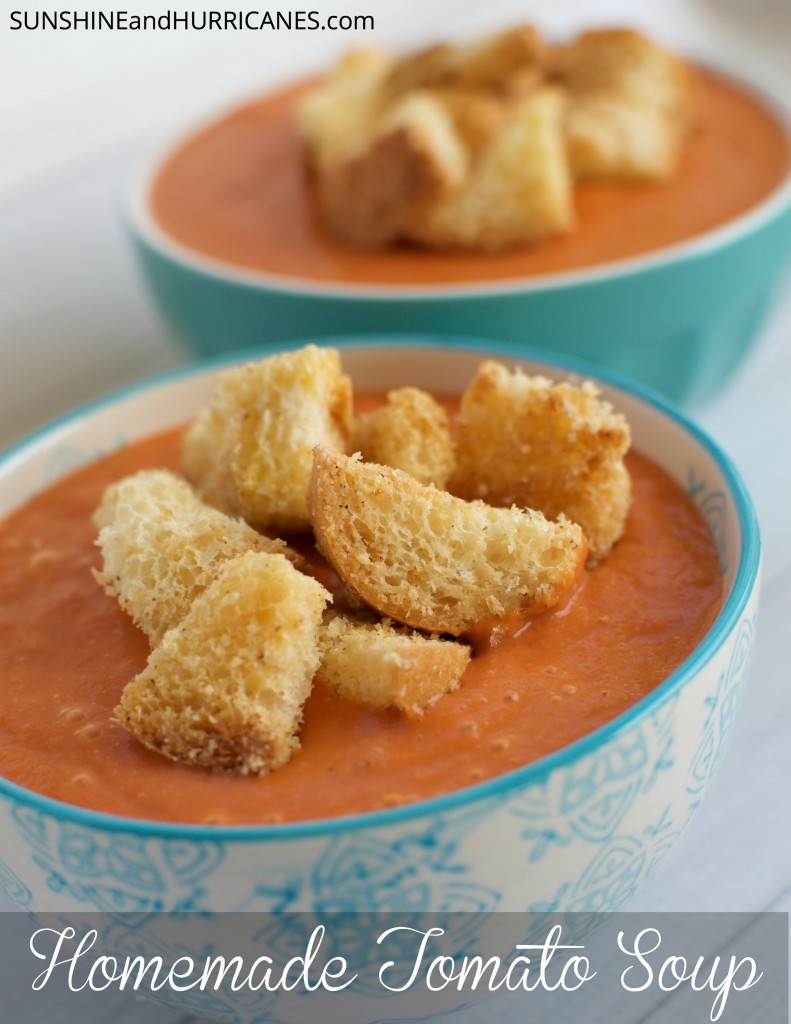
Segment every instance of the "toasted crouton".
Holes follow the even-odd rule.
[[[428,93],[416,93],[408,96],[388,113],[366,147],[350,159],[327,168],[319,178],[318,193],[321,210],[331,233],[347,244],[363,248],[374,248],[388,244],[402,237],[407,220],[426,204],[437,200],[459,186],[467,175],[468,161],[466,150],[449,114],[442,104]]]
[[[225,371],[219,375],[218,386],[210,405],[200,414],[183,440],[184,471],[206,499],[224,511],[240,515],[254,527],[268,532],[297,531],[308,528],[307,489],[311,470],[313,445],[320,444],[345,450],[351,421],[351,382],[342,372],[338,351],[310,346]]]
[[[512,372],[494,361],[485,361],[463,396],[457,421],[456,466],[448,487],[454,493],[469,500],[480,499],[497,506],[516,505],[538,509],[551,519],[563,514],[581,526],[588,540],[589,565],[603,557],[622,534],[631,499],[631,482],[623,460],[631,442],[627,420],[600,397],[596,388],[590,381],[577,387],[569,383],[553,383],[541,376],[528,376],[518,369]]]
[[[692,71],[686,64],[632,29],[585,32],[566,48],[561,61],[560,75],[570,94],[566,125],[569,157],[575,178],[661,179],[668,176],[676,165],[682,141],[694,122],[695,107]]]
[[[322,447],[316,447],[310,490],[310,508],[317,544],[349,589],[381,614],[415,628],[458,635],[475,623],[516,608],[532,612],[551,607],[571,581],[586,554],[581,528],[565,519],[550,524],[539,512],[494,508],[481,502],[469,503],[416,481],[404,472],[350,458]]]
[[[299,743],[296,733],[319,659],[318,636],[322,613],[329,595],[315,580],[298,572],[283,556],[251,552],[224,564],[214,581],[196,599],[186,617],[163,637],[161,644],[151,653],[146,668],[125,687],[116,715],[118,721],[147,746],[175,760],[202,767],[250,773],[264,772],[285,764]]]
[[[222,564],[248,551],[283,553],[288,551],[285,542],[262,536],[242,521],[233,519],[203,503],[183,479],[167,471],[140,471],[108,487],[93,518],[99,530],[97,541],[103,556],[103,571],[93,573],[107,594],[117,598],[121,606],[147,635],[152,645],[156,647],[165,632],[185,617],[194,600],[214,578]]]
[[[447,87],[514,95],[521,94],[537,83],[545,57],[546,48],[540,34],[533,26],[523,25],[465,45],[441,44],[400,59],[389,69],[384,85],[385,93],[395,96],[414,89]]]
[[[501,97],[478,91],[455,87],[438,87],[425,92],[442,105],[451,121],[473,164],[502,129],[508,118],[508,104]]]
[[[410,220],[404,234],[409,238],[433,248],[471,247],[494,251],[528,243],[570,229],[573,219],[572,191],[562,126],[564,99],[557,89],[543,88],[513,105],[502,129],[482,152],[463,185],[445,198],[420,209]]]
[[[469,647],[458,642],[429,636],[383,621],[330,613],[326,618],[320,639],[321,661],[317,677],[331,687],[341,696],[380,708],[393,707],[412,715],[419,715],[444,694],[457,688],[471,655]]]
[[[353,157],[366,147],[381,115],[382,103],[380,95],[381,85],[392,63],[391,59],[377,50],[367,49],[350,52],[316,89],[311,90],[301,101],[297,110],[298,125],[306,143],[310,160],[318,171],[335,166]]]
[[[683,127],[688,127],[695,119],[694,74],[689,65],[636,30],[626,29],[607,29],[584,32],[566,48],[561,60],[560,73],[562,80],[573,96],[610,94],[628,97],[633,103],[642,103],[662,110]]]
[[[428,393],[414,387],[405,387],[388,392],[388,403],[360,418],[353,427],[350,444],[350,451],[359,451],[365,461],[377,463],[405,471],[421,483],[444,488],[453,464],[453,448],[446,412]]]
[[[570,104],[566,121],[566,134],[569,158],[575,178],[579,180],[605,178],[624,179],[665,179],[673,172],[679,155],[682,138],[669,122],[666,114],[659,109],[618,96],[596,96],[582,97]]]

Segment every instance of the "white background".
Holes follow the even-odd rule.
[[[124,236],[120,213],[124,186],[132,166],[175,131],[238,97],[321,66],[355,40],[343,33],[10,32],[9,11],[34,4],[2,0],[0,12],[0,448],[69,407],[115,386],[187,360],[186,353],[168,337],[139,280]],[[706,805],[635,906],[653,910],[791,909],[791,677],[786,639],[791,613],[791,460],[787,457],[791,431],[791,283],[787,284],[755,350],[728,390],[695,415],[732,456],[747,481],[762,520],[765,548],[765,595],[752,676],[731,748]],[[672,45],[756,80],[791,106],[791,0],[522,0],[433,0],[342,0],[308,4],[323,13],[373,13],[377,30],[355,41],[400,47],[532,18],[551,32],[596,23],[642,25]],[[119,1023],[176,1021],[179,1015],[125,1003],[112,1009]],[[155,0],[129,0],[114,6],[136,13],[160,13],[173,5]],[[93,10],[112,8],[96,0]]]

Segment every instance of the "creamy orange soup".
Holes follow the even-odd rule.
[[[100,564],[91,517],[107,484],[145,467],[179,468],[179,432],[171,432],[130,446],[64,479],[0,524],[0,775],[40,793],[88,808],[139,818],[202,823],[262,823],[323,818],[390,807],[440,794],[496,776],[554,751],[612,719],[655,688],[701,642],[722,604],[722,582],[713,542],[695,505],[661,469],[638,453],[628,457],[635,495],[625,535],[603,564],[582,574],[557,608],[532,618],[512,616],[472,632],[474,655],[457,692],[444,696],[419,719],[367,709],[317,686],[306,704],[301,748],[284,768],[260,777],[218,774],[177,764],[143,747],[112,720],[112,712],[126,683],[145,666],[148,640],[94,581],[89,569]],[[314,560],[321,581],[338,590],[338,582],[307,541],[294,541]]]
[[[201,253],[248,269],[318,281],[348,284],[436,285],[521,278],[590,266],[641,254],[699,235],[747,211],[776,188],[788,174],[791,158],[787,132],[771,113],[750,94],[720,76],[700,72],[700,125],[685,146],[678,173],[669,182],[648,184],[580,183],[575,190],[577,225],[573,232],[526,248],[498,254],[438,253],[404,245],[380,253],[358,252],[333,241],[319,225],[294,120],[295,102],[307,86],[303,84],[265,97],[230,114],[184,144],[165,165],[154,182],[151,200],[155,220],[173,239]]]

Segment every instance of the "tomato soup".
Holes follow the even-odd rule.
[[[69,803],[124,816],[180,822],[239,824],[315,819],[386,808],[434,796],[505,773],[560,748],[617,716],[663,681],[701,641],[721,608],[723,589],[715,547],[696,506],[662,470],[636,452],[628,457],[635,495],[625,535],[598,568],[582,573],[557,608],[530,619],[512,616],[472,631],[473,658],[457,692],[444,696],[419,719],[369,709],[316,686],[306,705],[300,748],[289,763],[266,777],[219,774],[174,763],[142,746],[112,719],[124,685],[144,667],[149,652],[147,639],[90,576],[99,559],[91,516],[108,484],[142,468],[179,468],[179,431],[136,443],[63,479],[0,524],[0,775],[32,790]],[[317,563],[316,574],[331,585],[330,569]],[[299,545],[316,560],[308,542]]]
[[[303,165],[304,155],[295,124],[294,107],[306,84],[262,98],[233,112],[186,142],[165,164],[153,184],[151,202],[155,221],[176,241],[200,253],[253,271],[345,285],[436,285],[516,279],[588,267],[649,252],[697,236],[744,213],[773,191],[787,176],[791,162],[788,133],[768,109],[746,91],[722,77],[701,70],[699,86],[700,122],[685,146],[678,171],[669,182],[636,184],[586,182],[575,187],[576,227],[572,232],[525,248],[497,254],[439,253],[404,245],[382,252],[358,252],[333,241],[321,228]]]

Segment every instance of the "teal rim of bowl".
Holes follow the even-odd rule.
[[[555,752],[506,773],[433,798],[383,810],[279,824],[217,826],[130,818],[84,808],[41,795],[0,777],[0,795],[70,823],[111,832],[130,832],[140,836],[187,840],[282,841],[335,834],[349,830],[396,825],[507,794],[511,790],[543,781],[556,769],[589,754],[622,731],[643,719],[686,683],[715,656],[740,619],[754,589],[759,570],[761,545],[758,520],[745,486],[728,456],[694,422],[659,395],[618,375],[532,347],[506,350],[498,342],[449,336],[375,335],[368,338],[343,336],[314,339],[317,344],[345,349],[399,347],[433,348],[440,352],[475,351],[504,358],[531,361],[589,377],[627,392],[665,415],[692,436],[717,464],[733,498],[742,541],[739,563],[731,592],[711,628],[692,654],[652,691],[614,719]],[[27,449],[57,430],[92,413],[151,389],[255,357],[259,349],[205,360],[140,381],[85,404],[42,427],[0,455],[0,469],[24,455]],[[305,341],[290,341],[278,346],[278,352],[302,348]],[[270,346],[262,354],[273,354]]]
[[[636,255],[576,269],[526,277],[461,283],[391,285],[356,283],[337,283],[260,270],[223,260],[192,248],[169,235],[155,220],[150,203],[151,188],[158,173],[165,163],[182,145],[239,107],[238,103],[194,125],[142,164],[132,175],[126,194],[121,203],[121,217],[127,228],[138,241],[186,269],[234,285],[267,292],[276,292],[340,301],[377,299],[397,302],[442,300],[539,293],[633,276],[673,263],[682,263],[699,259],[758,230],[782,214],[791,204],[791,162],[782,181],[745,211],[700,234]],[[791,152],[791,110],[769,91],[728,71],[696,61],[697,66],[706,68],[748,94],[773,115],[784,131]]]

